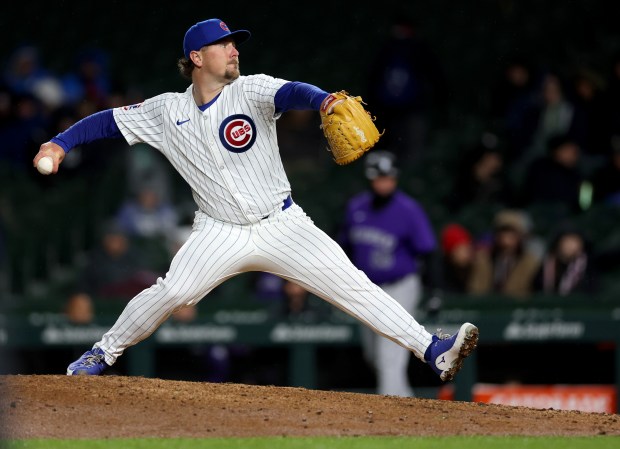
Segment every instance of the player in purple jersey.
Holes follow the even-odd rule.
[[[345,220],[341,235],[341,243],[355,265],[364,272],[375,283],[395,299],[410,313],[415,315],[422,293],[419,258],[435,250],[436,242],[433,230],[424,210],[414,199],[398,189],[398,170],[395,165],[395,155],[386,151],[373,151],[365,159],[365,174],[370,183],[370,190],[357,195],[350,200],[347,206]],[[408,365],[410,352],[393,342],[362,329],[365,356],[377,371],[377,393],[402,396],[412,396],[413,392],[408,380]]]

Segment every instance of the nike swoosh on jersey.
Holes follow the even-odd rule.
[[[181,125],[185,123],[190,121],[190,119],[188,119],[183,121],[177,120],[176,123],[177,125]]]

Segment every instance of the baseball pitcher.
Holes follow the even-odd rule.
[[[400,305],[353,265],[338,244],[316,226],[292,198],[290,185],[283,167],[276,137],[276,120],[289,109],[308,109],[320,111],[323,130],[337,163],[346,164],[360,157],[378,141],[380,135],[359,97],[351,97],[345,91],[330,93],[306,83],[287,81],[262,74],[240,76],[238,46],[251,36],[247,30],[232,31],[220,19],[208,19],[188,28],[183,41],[184,57],[179,60],[180,72],[192,81],[185,92],[162,94],[133,105],[102,111],[85,118],[41,146],[32,163],[52,159],[51,174],[56,173],[66,153],[74,147],[103,138],[124,138],[129,144],[146,143],[163,153],[192,189],[197,208],[191,235],[175,256],[166,275],[132,299],[107,333],[66,370],[69,375],[98,375],[115,362],[127,348],[147,338],[176,310],[197,303],[218,285],[240,273],[250,271],[267,271],[296,283],[351,315],[381,335],[408,349],[431,366],[443,380],[451,379],[477,344],[478,328],[466,322],[453,337],[441,338],[428,332]]]

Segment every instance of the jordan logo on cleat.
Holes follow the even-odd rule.
[[[442,363],[445,363],[445,356],[442,356],[442,359],[436,362],[436,365],[438,365]]]

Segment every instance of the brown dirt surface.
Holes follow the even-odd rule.
[[[0,376],[0,412],[2,416],[0,434],[7,439],[62,438],[194,437],[307,436],[399,435],[420,436],[472,435],[567,436],[620,435],[620,415],[537,409],[459,402],[277,387],[233,384],[216,384],[118,376],[76,377],[52,375],[30,376]]]

